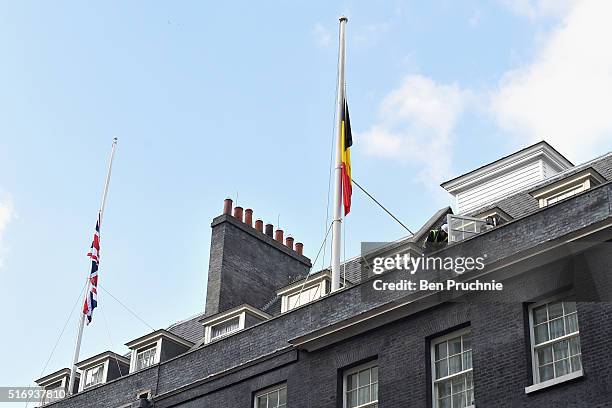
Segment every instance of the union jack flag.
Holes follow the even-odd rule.
[[[97,307],[97,295],[98,273],[100,250],[100,213],[99,213],[91,246],[87,256],[91,258],[91,269],[89,279],[89,288],[85,302],[84,300],[83,312],[87,317],[87,325],[91,322],[94,309]]]

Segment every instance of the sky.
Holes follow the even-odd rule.
[[[91,239],[113,136],[119,138],[102,231],[99,306],[85,331],[80,359],[108,350],[127,352],[124,343],[150,331],[204,311],[211,220],[220,213],[226,196],[305,243],[305,254],[313,260],[327,230],[329,167],[334,126],[338,15],[348,16],[346,82],[354,140],[352,155],[353,177],[414,231],[437,210],[453,202],[438,184],[540,140],[546,140],[576,164],[612,150],[612,49],[608,43],[612,30],[607,20],[612,3],[593,0],[361,1],[172,2],[149,1],[65,2],[1,2],[0,7],[0,302],[4,330],[0,345],[0,386],[30,385],[34,379],[71,364],[82,287],[88,272],[87,252]],[[358,255],[361,241],[392,241],[407,232],[356,189],[352,209],[345,223],[344,257]],[[317,261],[316,270],[329,262],[329,251]],[[125,310],[112,296],[134,311],[141,321]]]

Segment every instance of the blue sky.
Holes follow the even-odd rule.
[[[26,385],[38,377],[81,289],[87,270],[86,252],[98,208],[111,140],[116,135],[119,142],[102,233],[101,284],[156,329],[204,310],[211,219],[221,212],[223,199],[230,196],[268,222],[277,223],[305,245],[307,255],[313,258],[325,232],[330,145],[333,133],[338,15],[347,14],[347,87],[355,142],[352,152],[354,177],[412,228],[416,229],[435,211],[451,202],[438,183],[544,138],[577,163],[611,150],[612,52],[605,42],[611,32],[605,19],[611,5],[590,1],[394,1],[294,2],[102,2],[4,2],[0,7],[0,300],[4,329],[0,351],[0,385]],[[150,331],[101,290],[93,324],[85,330],[82,358],[109,349],[124,352],[123,343]],[[394,240],[404,235],[404,230],[356,190],[352,212],[346,223],[346,256],[358,254],[360,242]],[[45,373],[70,365],[76,329],[75,311]]]

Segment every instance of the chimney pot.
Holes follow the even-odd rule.
[[[285,240],[285,243],[287,247],[293,250],[294,242],[294,238],[290,236],[287,236]]]
[[[226,215],[231,215],[233,201],[229,198],[226,198],[224,201],[223,214]]]
[[[277,229],[275,232],[275,240],[280,243],[282,244],[283,242],[283,230],[281,229]]]
[[[299,255],[303,255],[303,243],[299,242],[298,242],[296,243],[295,244],[295,250]]]
[[[266,224],[265,229],[265,234],[272,238],[273,235],[273,225],[271,224]]]
[[[234,217],[239,220],[242,221],[243,219],[243,208],[239,206],[238,206],[234,208]]]
[[[252,227],[252,218],[253,210],[249,208],[245,210],[245,218],[244,222],[248,225]]]
[[[263,233],[263,221],[261,219],[257,219],[255,222],[255,229],[258,231]]]

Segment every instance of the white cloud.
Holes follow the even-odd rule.
[[[612,12],[612,2],[594,0],[576,1],[562,21],[547,37],[540,52],[532,62],[507,73],[502,80],[499,88],[492,96],[492,110],[500,126],[516,136],[524,143],[545,139],[573,158],[584,160],[608,150],[612,134],[612,47],[608,44],[612,34],[612,26],[608,20]]]
[[[321,47],[326,48],[330,47],[332,43],[332,36],[329,30],[324,26],[320,23],[316,23],[312,30],[312,34],[314,38],[317,45]]]
[[[565,15],[578,0],[502,0],[502,3],[515,12],[530,18],[547,17],[557,17]]]
[[[4,196],[0,201],[0,267],[2,267],[4,255],[6,250],[4,239],[4,235],[6,228],[9,223],[15,216],[12,201],[9,196]]]
[[[455,125],[471,96],[469,92],[462,90],[456,85],[439,84],[429,78],[419,75],[409,75],[404,78],[399,88],[389,93],[382,101],[379,110],[379,122],[363,133],[355,135],[363,142],[367,154],[385,159],[392,159],[414,166],[417,170],[417,177],[424,185],[431,187],[442,181],[450,174],[451,166],[450,153]]]

